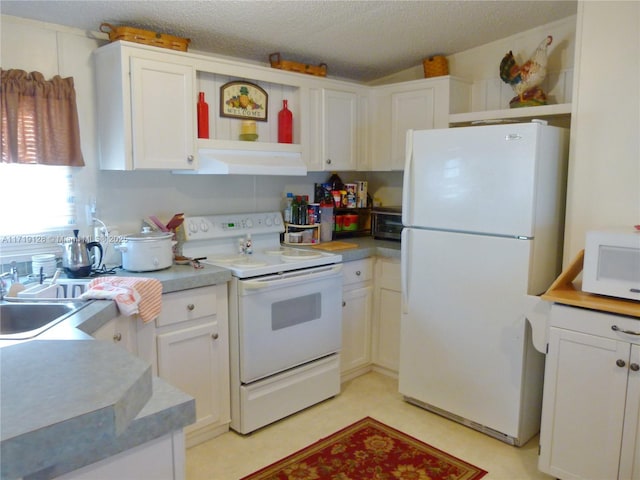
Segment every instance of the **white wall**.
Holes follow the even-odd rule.
[[[576,15],[569,17],[458,53],[447,56],[449,71],[451,75],[480,82],[488,79],[500,81],[498,73],[500,61],[507,52],[512,50],[518,61],[525,61],[547,35],[552,35],[554,39],[548,50],[548,69],[552,74],[572,69],[574,62]],[[369,85],[380,85],[424,78],[423,66],[420,64],[392,75],[370,82]]]
[[[571,145],[565,238],[565,266],[584,246],[585,232],[590,229],[612,226],[631,226],[640,222],[640,1],[586,1],[580,3],[578,12],[576,66],[572,116]]]

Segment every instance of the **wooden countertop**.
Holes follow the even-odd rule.
[[[558,277],[541,298],[547,301],[574,306],[613,313],[632,316],[640,318],[640,302],[592,294],[582,291],[579,282],[574,282],[577,276],[582,272],[584,259],[584,250],[581,250],[566,270]]]

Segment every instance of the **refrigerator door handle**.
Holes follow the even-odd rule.
[[[409,197],[411,185],[410,185],[412,177],[411,170],[413,151],[413,130],[409,129],[406,134],[405,157],[405,165],[403,177],[403,182],[402,203],[403,207],[402,212],[402,223],[406,226],[410,217],[409,210],[412,206],[409,202]]]
[[[407,280],[408,272],[408,256],[406,253],[409,247],[408,243],[409,229],[404,228],[401,233],[401,308],[402,314],[408,314],[408,284]]]

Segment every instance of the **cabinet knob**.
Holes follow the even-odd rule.
[[[619,367],[623,367],[627,364],[626,363],[624,360],[620,359],[619,359],[616,361],[616,365]]]
[[[345,307],[346,305],[346,301],[343,300],[342,305],[342,307]]]
[[[328,165],[332,163],[331,159],[327,159],[326,162]]]
[[[639,371],[640,369],[640,365],[636,363],[631,363],[629,368],[633,371]]]
[[[193,304],[188,304],[187,306],[187,310],[192,311],[195,309],[195,305]]]
[[[361,271],[357,271],[355,272],[356,276],[361,276]]]
[[[219,338],[219,334],[217,333],[213,333],[211,336],[213,340],[217,340]]]
[[[193,155],[189,155],[187,158],[188,163],[193,163],[194,159],[194,156]]]
[[[121,341],[122,339],[122,334],[120,333],[115,333],[113,337],[113,341],[116,343]]]

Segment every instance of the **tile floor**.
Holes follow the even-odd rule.
[[[553,478],[537,471],[537,455],[538,437],[534,438],[523,447],[513,447],[473,430],[404,402],[397,390],[397,380],[375,372],[371,372],[343,384],[341,394],[333,398],[245,436],[229,432],[187,450],[187,480],[236,480],[278,460],[364,417],[369,416],[488,471],[483,480],[519,480],[532,479],[549,480]]]

